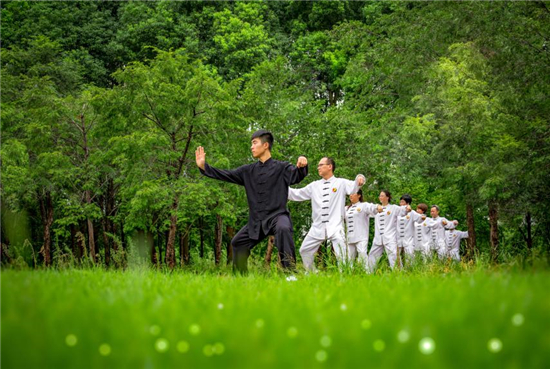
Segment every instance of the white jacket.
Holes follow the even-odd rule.
[[[446,244],[445,237],[445,229],[454,229],[455,227],[454,222],[450,221],[445,218],[441,217],[435,218],[427,218],[425,221],[431,230],[431,242],[436,245],[440,246]],[[443,221],[445,221],[447,225],[443,225]]]
[[[413,210],[404,216],[399,216],[397,224],[398,228],[398,239],[402,241],[405,244],[414,245],[415,229],[415,223],[423,222],[425,218],[423,219],[424,215],[420,214]]]
[[[380,245],[392,242],[397,242],[397,220],[399,216],[403,216],[407,214],[406,206],[401,206],[388,204],[388,205],[382,207],[383,211],[379,213],[377,211],[375,218],[375,236],[373,244]]]
[[[346,219],[345,217],[347,228],[347,239],[348,243],[355,243],[363,241],[368,241],[369,238],[370,218],[375,216],[377,209],[377,205],[375,204],[364,202],[358,202],[346,208]]]
[[[426,221],[419,223],[415,223],[415,250],[425,251],[429,246],[431,242],[431,235],[432,231],[427,222]]]
[[[459,231],[454,229],[450,229],[450,230],[445,231],[446,236],[446,240],[447,246],[449,250],[454,249],[459,249],[461,239],[466,238],[470,237],[469,236],[467,231]]]
[[[346,196],[355,193],[359,190],[358,179],[365,176],[359,174],[354,181],[332,176],[330,179],[321,179],[311,183],[305,187],[300,189],[289,188],[289,192],[288,199],[294,201],[302,201],[311,200],[313,222],[308,234],[311,237],[322,240],[332,237],[337,234],[341,234],[343,239],[345,237],[344,228],[345,206]]]

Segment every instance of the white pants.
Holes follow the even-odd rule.
[[[447,250],[447,246],[444,240],[435,240],[437,241],[433,241],[433,246],[437,252],[439,259],[441,259],[441,260],[447,257],[448,255]]]
[[[408,240],[404,238],[400,238],[398,241],[398,246],[399,248],[403,248],[405,250],[405,254],[410,257],[414,257],[415,248],[414,247],[414,239],[412,239]]]
[[[348,260],[351,266],[357,256],[358,259],[358,263],[366,269],[368,266],[368,240],[367,240],[357,242],[348,244]]]
[[[459,250],[459,246],[457,247],[451,248],[449,251],[449,255],[451,258],[452,259],[456,261],[460,261],[461,260]]]
[[[419,251],[422,255],[425,260],[431,259],[432,251],[430,242],[426,242],[420,245],[416,245],[416,251]]]
[[[389,262],[392,269],[394,268],[397,257],[397,241],[392,241],[384,244],[378,244],[373,241],[372,247],[368,255],[368,272],[370,273],[374,272],[376,266],[384,251],[384,249],[388,257]]]
[[[312,237],[308,234],[305,238],[299,250],[304,266],[307,271],[315,271],[316,269],[314,261],[315,254],[319,248],[322,243],[326,240],[331,241],[339,266],[341,265],[345,257],[347,252],[345,243],[344,238],[338,235],[338,233],[330,238],[323,239],[319,239]]]

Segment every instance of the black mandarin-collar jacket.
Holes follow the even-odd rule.
[[[260,236],[260,226],[265,235],[269,232],[270,221],[276,216],[283,214],[290,214],[287,208],[288,192],[289,186],[299,183],[308,175],[308,167],[299,168],[287,162],[279,161],[270,158],[263,163],[259,161],[248,165],[244,165],[233,170],[225,170],[214,168],[205,163],[205,170],[200,170],[202,174],[208,177],[245,186],[249,209],[249,238],[257,240]]]

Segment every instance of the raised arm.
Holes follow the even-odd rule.
[[[289,185],[299,184],[308,174],[308,165],[307,158],[301,155],[298,159],[296,166],[290,165],[289,163],[285,169],[285,176]]]
[[[206,155],[202,146],[199,146],[196,150],[196,163],[199,168],[200,172],[204,175],[211,178],[235,184],[244,185],[244,179],[243,175],[245,166],[242,166],[236,169],[232,170],[224,170],[215,168],[207,164],[205,159]]]
[[[366,180],[363,174],[358,174],[355,179],[354,181],[348,180],[345,181],[346,194],[348,195],[356,193],[364,184]]]
[[[409,214],[410,214],[412,221],[417,223],[421,223],[426,219],[426,215],[422,214],[419,213],[414,210],[411,210]]]

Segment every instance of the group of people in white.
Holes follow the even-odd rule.
[[[315,271],[314,256],[323,242],[331,241],[339,265],[361,263],[367,272],[374,271],[382,254],[386,252],[391,268],[402,266],[400,255],[404,253],[410,260],[418,253],[427,259],[435,250],[440,258],[450,257],[454,260],[460,260],[459,252],[460,240],[468,237],[468,233],[455,230],[457,223],[439,216],[439,208],[433,204],[430,209],[431,217],[427,217],[428,206],[420,203],[415,210],[411,209],[412,198],[408,195],[402,195],[399,206],[391,204],[391,194],[384,190],[379,195],[379,204],[364,202],[361,190],[366,178],[360,173],[354,181],[335,177],[336,162],[331,157],[324,157],[319,161],[317,168],[320,179],[298,189],[289,187],[300,183],[308,174],[308,159],[304,156],[299,156],[295,165],[272,158],[271,151],[274,141],[273,133],[261,128],[252,134],[250,151],[257,161],[232,169],[220,169],[207,164],[205,149],[200,145],[195,152],[197,166],[203,175],[210,178],[244,186],[246,192],[249,211],[249,220],[231,240],[234,270],[241,273],[247,273],[247,262],[252,248],[269,236],[274,236],[283,269],[292,273],[296,265],[294,238],[287,201],[311,201],[313,222],[299,249],[306,271]],[[370,251],[368,251],[370,218],[374,218],[375,234]],[[346,206],[347,195],[352,205]]]
[[[325,157],[319,161],[317,168],[321,178],[300,189],[289,188],[288,199],[292,201],[311,201],[312,209],[312,224],[299,249],[306,271],[316,271],[314,256],[323,242],[330,240],[339,265],[359,263],[370,273],[374,271],[382,255],[385,251],[391,268],[402,266],[400,254],[404,254],[409,261],[418,256],[429,259],[435,251],[440,259],[449,258],[460,261],[459,247],[461,239],[468,238],[468,233],[455,229],[458,224],[456,220],[451,221],[439,215],[440,210],[437,205],[418,204],[415,211],[411,208],[412,198],[406,194],[401,197],[399,205],[390,204],[392,198],[390,192],[386,190],[381,191],[378,204],[364,202],[361,189],[366,179],[361,173],[353,181],[335,177],[336,164],[333,158]],[[370,219],[374,217],[375,233],[370,251],[368,251]],[[351,204],[346,206],[347,195]],[[426,216],[429,208],[431,217]]]

